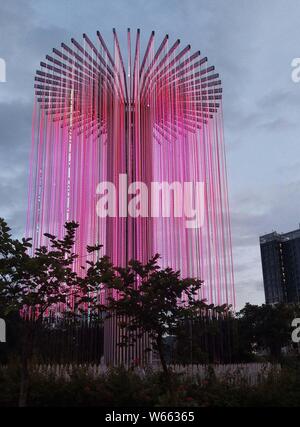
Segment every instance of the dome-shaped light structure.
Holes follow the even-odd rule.
[[[198,51],[192,53],[190,44],[181,49],[179,39],[170,44],[167,34],[157,48],[153,31],[141,55],[139,29],[133,41],[128,29],[126,52],[122,54],[117,34],[113,29],[113,48],[111,53],[99,31],[94,42],[85,33],[81,42],[71,39],[70,45],[63,44],[43,61],[35,77],[36,103],[34,113],[33,139],[28,214],[28,234],[34,234],[34,246],[43,243],[43,232],[62,235],[64,223],[69,219],[80,222],[79,237],[76,250],[79,255],[78,270],[86,253],[86,244],[104,243],[104,253],[108,254],[116,265],[124,265],[131,257],[146,262],[155,252],[162,255],[162,265],[180,269],[183,276],[199,277],[205,281],[200,297],[215,304],[234,304],[234,293],[232,260],[221,98],[222,94],[221,81],[213,66],[209,66],[206,58]],[[136,217],[130,216],[125,205],[133,196],[123,197],[129,185],[136,182],[145,184],[149,191],[153,182],[170,184],[168,203],[174,201],[175,210],[170,213],[165,198],[161,202],[161,214],[158,214],[149,193],[148,202]],[[187,200],[184,193],[176,193],[176,184],[203,182],[202,223],[193,228],[187,226],[188,213],[184,210]],[[100,217],[96,205],[101,197],[97,189],[100,182],[113,182],[117,196],[117,215]]]

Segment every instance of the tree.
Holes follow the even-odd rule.
[[[170,268],[161,269],[158,264],[159,255],[157,254],[144,265],[139,261],[131,260],[126,268],[113,267],[110,263],[108,258],[103,258],[97,262],[91,262],[87,275],[89,283],[93,282],[92,277],[94,278],[94,283],[99,283],[99,277],[110,292],[119,294],[117,298],[109,297],[106,306],[101,308],[119,319],[119,327],[123,330],[122,341],[118,344],[126,346],[131,345],[147,333],[150,340],[150,350],[154,350],[158,353],[164,373],[168,376],[169,372],[165,357],[162,338],[173,333],[180,322],[199,315],[204,310],[211,310],[214,306],[207,306],[204,301],[198,299],[199,291],[203,283],[200,279],[189,278],[181,279],[179,271],[175,271]]]
[[[20,241],[11,237],[10,229],[4,220],[0,218],[0,298],[1,316],[6,317],[13,317],[21,329],[22,343],[20,348],[21,370],[21,380],[19,406],[25,406],[28,392],[28,361],[32,353],[34,340],[34,326],[43,320],[44,316],[61,303],[65,305],[67,311],[72,312],[77,305],[84,291],[83,283],[73,270],[73,264],[77,257],[73,250],[75,239],[75,234],[78,224],[73,222],[66,223],[65,227],[66,231],[64,238],[60,240],[56,236],[45,234],[49,242],[49,246],[42,246],[36,249],[31,256],[29,252],[32,246],[31,239],[24,239]]]
[[[239,334],[242,340],[242,344],[244,348],[248,347],[248,351],[268,350],[272,359],[278,361],[281,357],[282,348],[290,344],[291,342],[291,323],[297,312],[299,313],[299,307],[291,304],[261,305],[263,306],[252,305],[247,303],[243,309],[238,313],[239,325]]]
[[[102,320],[104,312],[111,316],[116,316],[123,331],[121,345],[132,345],[145,334],[149,336],[150,344],[149,350],[157,350],[165,376],[169,379],[169,372],[164,353],[163,342],[164,337],[173,333],[178,325],[188,319],[198,318],[204,311],[225,309],[208,305],[198,297],[203,281],[192,278],[181,279],[180,272],[169,268],[161,269],[158,264],[159,255],[157,254],[144,265],[140,261],[131,260],[126,267],[114,267],[108,256],[103,256],[94,261],[87,261],[87,269],[82,266],[82,274],[78,275],[74,270],[74,263],[78,257],[73,251],[78,223],[70,222],[65,224],[65,235],[61,240],[50,234],[44,234],[49,243],[32,251],[31,239],[16,240],[11,237],[9,228],[4,220],[0,218],[0,306],[4,317],[12,315],[18,319],[22,329],[21,366],[20,406],[25,406],[28,388],[28,362],[32,353],[33,345],[34,325],[40,322],[52,312],[56,312],[59,304],[63,305],[67,315],[78,319],[89,308],[89,316]],[[99,294],[105,286],[107,296],[105,304],[99,303]],[[102,246],[87,246],[87,254],[92,255],[100,250]]]

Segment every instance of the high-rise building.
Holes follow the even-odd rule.
[[[300,228],[293,231],[281,234],[275,231],[269,234],[264,235],[260,237],[261,256],[263,273],[265,296],[267,304],[272,304],[280,302],[295,303],[300,302]]]

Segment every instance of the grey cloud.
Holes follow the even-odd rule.
[[[296,126],[296,124],[287,119],[282,117],[279,117],[267,122],[265,122],[259,125],[262,128],[268,131],[284,132],[288,129],[292,128]]]
[[[28,104],[14,103],[0,103],[0,196],[0,215],[8,220],[11,227],[16,235],[23,235],[24,231],[26,215],[26,203],[28,175],[29,155],[31,132],[31,109]]]
[[[260,99],[258,100],[257,105],[260,108],[265,110],[268,109],[273,110],[278,107],[282,108],[282,107],[286,109],[287,106],[299,107],[300,86],[298,86],[295,84],[288,90],[284,89],[280,89],[276,91],[270,92],[266,94]]]
[[[155,0],[116,0],[110,3],[102,0],[51,0],[11,0],[0,4],[0,56],[7,60],[8,82],[0,87],[0,215],[5,215],[11,223],[16,234],[21,234],[25,224],[28,163],[31,140],[31,118],[33,99],[33,75],[41,60],[63,41],[67,41],[73,36],[79,38],[84,31],[93,36],[98,28],[102,30],[106,39],[111,36],[111,28],[116,27],[121,33],[128,27],[141,28],[144,41],[152,29],[157,31],[157,44],[163,34],[168,32],[171,40],[180,37],[183,45],[191,43],[193,50],[201,50],[220,74],[224,89],[224,101],[225,136],[228,149],[228,156],[236,278],[239,304],[263,301],[261,270],[259,255],[258,235],[275,228],[282,232],[297,226],[300,217],[299,168],[296,160],[299,156],[300,85],[292,84],[290,77],[290,61],[293,56],[299,56],[300,29],[298,24],[300,9],[299,0],[252,0],[209,0],[167,0],[163,2]],[[254,165],[246,176],[250,160]]]

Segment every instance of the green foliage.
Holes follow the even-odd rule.
[[[30,252],[31,248],[31,239],[16,240],[11,237],[9,228],[4,220],[0,218],[0,306],[4,317],[12,313],[18,313],[22,310],[29,314],[37,320],[42,318],[46,311],[59,303],[70,305],[70,296],[76,296],[79,292],[78,286],[81,282],[72,268],[77,256],[72,250],[75,240],[75,234],[78,224],[71,222],[65,225],[66,232],[64,238],[61,240],[50,234],[45,234],[49,241],[49,245],[37,248],[31,256]]]
[[[238,378],[238,374],[235,375],[234,382],[229,377],[218,381],[212,370],[208,372],[207,377],[201,380],[197,378],[187,378],[173,374],[173,389],[171,393],[167,385],[165,376],[158,373],[154,374],[150,373],[142,377],[131,371],[121,367],[110,370],[107,374],[94,378],[87,374],[83,369],[79,369],[73,373],[69,379],[43,373],[30,372],[30,385],[28,399],[28,406],[41,407],[67,407],[108,406],[117,407],[144,406],[148,407],[163,406],[178,407],[182,406],[221,407],[298,407],[300,403],[300,367],[298,361],[294,366],[283,368],[281,373],[270,372],[268,376],[257,385],[250,385],[244,380]],[[0,370],[0,406],[16,406],[18,401],[18,390],[19,374],[15,366],[10,366],[4,370]]]
[[[299,305],[287,304],[266,305],[258,306],[247,303],[243,309],[238,314],[239,338],[241,342],[241,348],[249,353],[256,351],[266,350],[269,351],[271,358],[275,360],[280,360],[282,348],[291,344],[291,322],[295,317],[299,317],[300,311]]]
[[[84,291],[83,282],[73,269],[74,262],[78,257],[73,251],[75,240],[75,235],[78,224],[74,222],[65,223],[65,235],[62,240],[50,234],[44,234],[50,244],[32,250],[31,239],[16,240],[11,237],[10,230],[5,221],[0,218],[0,315],[9,319],[13,316],[20,333],[20,344],[17,348],[19,355],[21,371],[20,390],[20,406],[25,406],[29,381],[28,368],[28,362],[33,353],[34,343],[34,332],[33,323],[41,322],[46,312],[50,312],[61,303],[67,307],[67,312],[76,314],[76,309],[80,302],[81,296]]]
[[[124,268],[112,266],[107,258],[103,258],[95,263],[91,262],[87,275],[89,285],[99,285],[100,281],[105,284],[112,296],[108,298],[108,304],[106,308],[110,315],[115,315],[119,319],[119,325],[123,332],[121,345],[126,346],[131,345],[144,334],[147,334],[151,341],[151,347],[158,351],[164,371],[168,372],[163,350],[163,337],[172,334],[179,323],[186,319],[199,316],[203,311],[213,309],[217,311],[223,311],[225,307],[218,307],[208,306],[202,301],[197,298],[203,281],[192,278],[180,279],[180,272],[169,268],[161,269],[158,264],[159,255],[157,254],[144,265],[140,261],[133,260]],[[117,294],[117,298],[113,297]]]
[[[26,388],[31,384],[31,402],[35,405],[40,404],[45,405],[60,401],[71,406],[73,401],[80,405],[90,405],[99,404],[99,397],[110,404],[155,404],[198,405],[202,406],[217,405],[222,401],[226,406],[242,405],[242,398],[247,403],[261,400],[267,404],[279,401],[279,394],[272,378],[254,390],[245,385],[231,386],[228,394],[228,385],[210,377],[206,384],[183,383],[169,372],[164,353],[164,337],[176,334],[180,348],[182,361],[208,362],[210,356],[198,345],[204,337],[220,337],[222,324],[216,320],[204,326],[196,321],[205,313],[217,320],[226,313],[228,321],[232,323],[235,336],[230,337],[235,360],[251,360],[259,350],[268,350],[273,360],[281,360],[281,348],[291,343],[291,320],[300,316],[300,306],[283,304],[256,306],[247,304],[235,318],[228,314],[229,306],[215,307],[198,299],[203,281],[192,278],[180,278],[180,272],[167,268],[160,268],[158,254],[144,264],[134,259],[124,268],[114,266],[108,256],[97,257],[97,261],[88,261],[82,268],[82,274],[78,275],[73,268],[78,255],[73,252],[78,224],[73,222],[65,223],[65,234],[62,240],[51,234],[45,234],[48,244],[32,250],[31,239],[12,239],[7,223],[0,217],[0,317],[7,319],[9,329],[13,323],[16,344],[13,349],[6,347],[9,351],[14,351],[21,360],[20,379],[15,372],[1,372],[0,397],[3,390],[4,405],[14,401],[15,385],[19,378],[23,387],[23,404],[26,399]],[[112,371],[106,376],[98,380],[92,380],[83,372],[78,372],[69,382],[53,378],[29,377],[28,361],[33,354],[34,340],[32,324],[24,321],[24,315],[39,322],[60,303],[66,306],[68,316],[78,321],[88,306],[91,319],[102,321],[104,312],[108,316],[116,316],[123,331],[121,345],[129,346],[146,333],[150,339],[150,347],[158,352],[165,375],[140,378],[133,373],[124,370]],[[286,389],[288,398],[299,397],[299,384],[291,375],[291,366],[280,379],[282,387]],[[99,291],[105,285],[109,299],[106,305],[101,305],[98,300]],[[87,254],[98,253],[102,245],[87,246]],[[45,400],[45,381],[52,392],[53,399]],[[195,326],[189,337],[189,324],[191,320]]]

